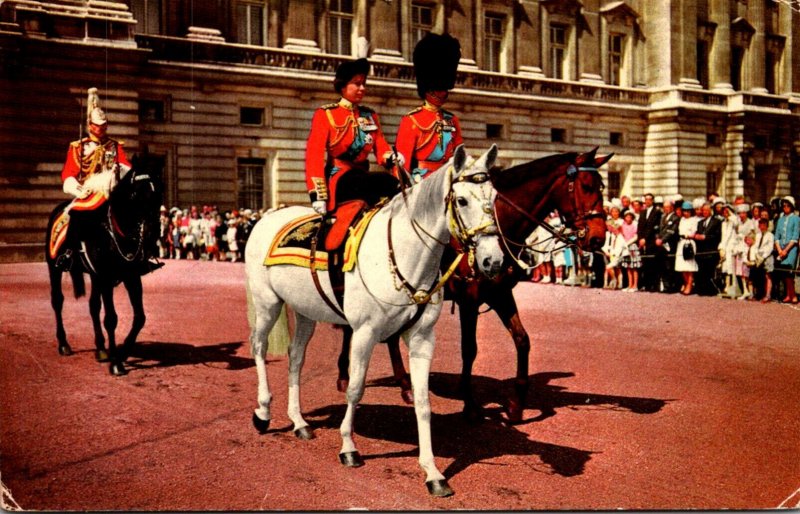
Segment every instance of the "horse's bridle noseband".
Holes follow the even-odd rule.
[[[585,223],[592,219],[597,218],[605,219],[605,214],[602,208],[602,197],[596,201],[594,205],[587,211],[583,212],[578,208],[577,193],[575,189],[575,184],[579,171],[587,171],[595,174],[599,174],[599,170],[593,166],[582,166],[577,168],[571,163],[567,170],[567,178],[569,179],[568,190],[571,194],[570,196],[573,212],[578,214],[571,220],[565,218],[565,225],[571,225],[575,226],[577,230],[576,235],[579,239],[583,239],[586,235],[587,229]],[[600,191],[601,193],[604,187],[601,180]],[[583,222],[583,226],[578,227],[579,222]]]

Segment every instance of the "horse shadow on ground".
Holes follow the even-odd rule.
[[[540,459],[526,464],[532,469],[541,473],[572,477],[581,475],[595,451],[531,440],[528,435],[502,418],[502,407],[485,409],[486,419],[479,423],[467,421],[460,412],[445,414],[432,414],[432,436],[435,455],[453,460],[443,472],[446,477],[451,478],[474,464],[490,464],[493,459],[505,456],[536,456]],[[541,420],[554,415],[559,408],[577,409],[600,406],[615,410],[622,410],[638,414],[653,414],[661,410],[668,400],[603,395],[566,391],[567,387],[549,385],[551,379],[575,376],[571,373],[556,372],[531,375],[531,388],[526,409],[542,409],[542,415],[523,421],[523,424]],[[412,406],[360,404],[355,421],[355,433],[362,437],[412,445],[413,450],[364,456],[365,460],[419,455],[415,413]],[[342,404],[323,407],[304,414],[312,426],[338,429],[347,407]],[[455,398],[459,376],[454,374],[430,373],[430,392],[440,396]],[[472,377],[476,392],[498,394],[502,381],[485,377]],[[368,385],[376,386],[375,380]]]
[[[224,342],[210,345],[196,346],[188,343],[170,342],[142,341],[136,343],[129,353],[126,365],[134,369],[162,368],[186,365],[196,365],[200,364],[211,366],[218,364],[224,365],[226,370],[236,371],[254,367],[256,362],[251,358],[237,355],[238,350],[244,345],[244,341],[232,342]]]

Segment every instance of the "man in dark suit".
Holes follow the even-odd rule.
[[[640,282],[644,290],[651,292],[658,292],[658,276],[655,263],[656,246],[655,242],[658,235],[660,221],[662,214],[660,210],[654,205],[654,197],[651,193],[644,194],[644,204],[639,215],[637,233],[638,241],[642,262]]]
[[[715,295],[720,291],[715,280],[716,270],[720,258],[718,248],[721,240],[721,227],[722,219],[712,213],[712,206],[706,201],[700,210],[702,218],[699,222],[695,239],[697,247],[696,256],[698,267],[695,282],[698,295],[705,296]]]
[[[655,241],[655,267],[658,278],[662,285],[663,292],[672,293],[677,292],[682,283],[674,270],[676,248],[679,238],[678,229],[681,217],[680,213],[675,212],[672,199],[666,199],[663,204],[663,213],[659,223],[658,234]],[[678,209],[681,204],[677,204]]]

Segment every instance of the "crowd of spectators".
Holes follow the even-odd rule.
[[[648,193],[640,199],[616,198],[604,203],[607,220],[606,240],[602,250],[595,252],[583,251],[554,237],[551,230],[559,231],[563,224],[556,211],[544,220],[552,228],[539,227],[530,235],[524,258],[531,264],[530,279],[535,282],[622,290],[626,292],[640,291],[718,296],[742,300],[779,301],[796,304],[800,278],[798,251],[800,232],[800,219],[793,196],[774,198],[766,205],[760,202],[749,203],[740,195],[730,202],[716,195],[688,200],[679,195],[665,199]]]
[[[220,212],[216,206],[205,205],[200,208],[193,204],[189,209],[174,207],[168,210],[165,205],[160,208],[160,232],[158,241],[159,257],[163,259],[184,259],[226,261],[234,262],[244,261],[246,245],[253,227],[263,213],[249,209],[242,209]]]

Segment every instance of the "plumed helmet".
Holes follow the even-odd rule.
[[[100,107],[99,102],[98,89],[93,87],[93,88],[88,89],[87,108],[87,125],[89,124],[102,125],[108,122],[105,112]]]
[[[345,85],[355,76],[360,74],[367,75],[370,68],[370,64],[366,57],[368,53],[369,44],[365,37],[359,37],[356,41],[356,53],[357,59],[354,61],[348,61],[344,62],[337,67],[333,83],[335,91],[340,94]]]
[[[461,48],[458,40],[448,34],[440,34],[428,33],[416,45],[413,54],[413,61],[419,98],[424,98],[427,91],[433,91],[450,90],[454,88],[456,79],[458,65],[461,57]]]

